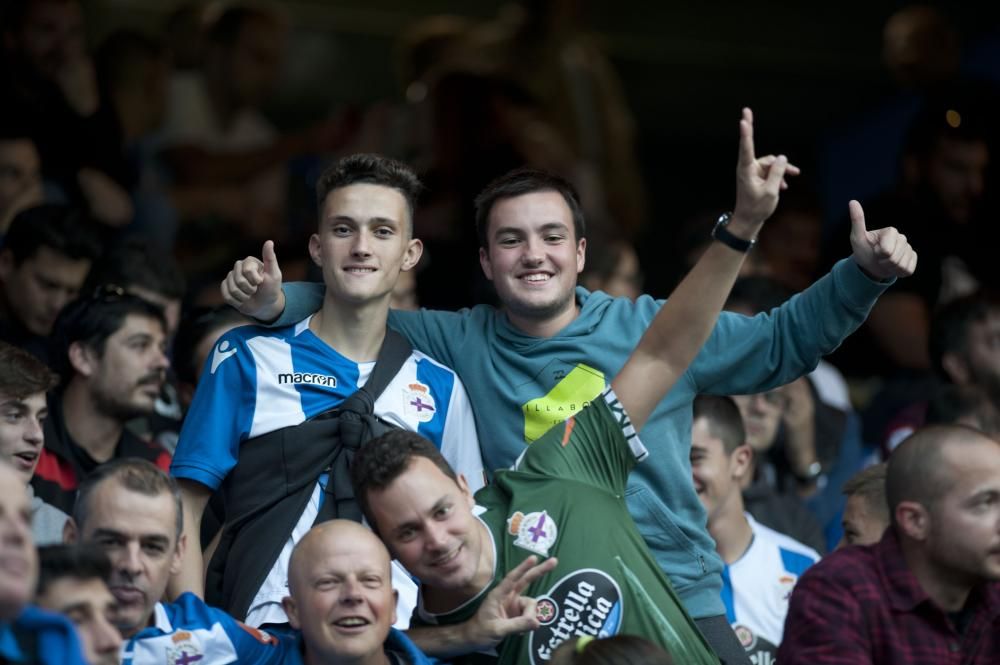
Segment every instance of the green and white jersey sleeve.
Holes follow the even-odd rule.
[[[513,467],[516,471],[584,482],[617,495],[624,493],[628,477],[637,462],[644,460],[648,454],[623,407],[611,388],[607,387],[604,392],[578,414],[553,427],[540,438],[526,448]]]

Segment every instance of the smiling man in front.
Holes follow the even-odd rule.
[[[354,521],[332,520],[313,527],[298,544],[292,555],[289,571],[289,596],[282,601],[292,627],[300,631],[301,637],[290,663],[312,665],[429,665],[431,661],[401,632],[391,627],[396,619],[396,594],[392,587],[391,560],[385,547],[372,532]]]

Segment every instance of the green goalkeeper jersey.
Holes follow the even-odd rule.
[[[472,600],[452,612],[433,615],[418,607],[417,624],[452,624],[470,619],[489,590],[528,556],[558,557],[558,567],[529,587],[526,594],[537,599],[537,616],[542,626],[531,633],[506,639],[494,655],[476,654],[459,662],[498,662],[502,665],[544,665],[559,644],[574,636],[606,637],[621,633],[642,636],[663,646],[679,664],[719,663],[644,543],[629,513],[624,497],[629,472],[647,453],[613,392],[609,389],[576,416],[557,425],[528,447],[512,470],[498,472],[494,483],[475,494],[481,518],[491,534],[496,557],[493,583]]]

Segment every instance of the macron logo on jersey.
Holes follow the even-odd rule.
[[[325,375],[310,373],[294,372],[296,373],[278,373],[278,384],[307,384],[331,387],[335,388],[337,385],[337,380],[335,376]]]
[[[211,369],[211,374],[214,375],[219,366],[226,360],[236,354],[238,349],[234,348],[230,349],[230,342],[227,340],[223,340],[216,347],[213,354]]]

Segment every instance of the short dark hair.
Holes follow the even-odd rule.
[[[942,378],[950,382],[950,377],[945,370],[942,362],[945,354],[952,353],[964,356],[968,350],[968,341],[969,329],[973,324],[985,321],[992,312],[1000,312],[1000,299],[996,294],[983,291],[956,299],[942,306],[934,313],[930,325],[928,344],[933,367]]]
[[[3,250],[11,252],[15,264],[19,264],[35,255],[41,246],[47,247],[71,259],[96,259],[100,253],[100,243],[98,231],[89,220],[75,208],[62,205],[46,204],[26,209],[17,214],[12,221],[3,242]]]
[[[447,476],[457,483],[458,476],[436,446],[426,438],[414,432],[400,429],[393,429],[363,445],[356,454],[351,469],[351,478],[355,496],[372,529],[377,533],[378,529],[370,509],[367,494],[371,491],[383,490],[405,472],[414,458],[421,457],[428,459]]]
[[[5,342],[0,341],[0,394],[18,399],[23,399],[31,395],[47,392],[58,384],[58,376],[54,373],[40,360],[26,351]]]
[[[151,462],[140,458],[128,457],[114,459],[97,467],[80,483],[73,511],[73,517],[79,529],[84,530],[88,515],[90,495],[104,482],[113,479],[118,481],[124,488],[137,493],[152,497],[167,493],[171,495],[176,513],[176,535],[178,539],[183,531],[183,511],[180,490],[176,480],[168,475]]]
[[[733,397],[702,394],[695,397],[693,404],[693,422],[700,418],[705,418],[708,424],[710,433],[722,442],[725,453],[729,455],[738,447],[746,443],[746,434],[741,414]]]
[[[864,499],[871,510],[887,523],[889,522],[889,509],[886,494],[886,483],[887,467],[886,463],[880,463],[868,467],[856,473],[843,484],[842,493],[846,496],[858,496]]]
[[[178,379],[189,384],[195,384],[199,368],[195,366],[194,352],[197,346],[209,332],[229,323],[249,323],[248,319],[227,304],[211,307],[200,307],[190,310],[180,321],[174,341],[171,366]]]
[[[83,581],[97,578],[107,585],[110,581],[112,567],[109,558],[103,550],[93,545],[82,543],[75,544],[60,544],[38,547],[39,573],[36,595],[44,594],[50,586],[61,579],[70,578]]]
[[[402,162],[380,155],[368,153],[348,156],[331,165],[320,177],[317,183],[317,203],[320,216],[328,194],[337,189],[360,183],[374,184],[391,188],[400,192],[406,201],[410,218],[409,234],[412,235],[413,220],[418,197],[424,187],[413,170]]]
[[[129,315],[136,315],[156,320],[166,330],[166,321],[161,307],[137,296],[126,293],[120,286],[99,287],[92,295],[72,301],[60,313],[54,327],[55,351],[53,360],[64,380],[68,380],[74,373],[68,359],[69,348],[74,343],[80,343],[93,349],[99,356],[103,355],[107,339],[120,329]]]
[[[942,463],[942,451],[946,446],[963,445],[984,440],[1000,445],[1000,443],[972,428],[960,425],[929,425],[918,429],[895,448],[888,459],[886,477],[886,492],[891,521],[896,524],[896,508],[904,501],[915,501],[930,510],[954,482]]]
[[[488,184],[475,200],[475,222],[480,245],[484,249],[488,248],[489,217],[495,204],[501,200],[536,192],[551,191],[559,193],[564,199],[572,214],[575,235],[577,243],[586,236],[586,227],[580,197],[572,184],[560,176],[534,168],[518,168],[498,177]]]
[[[88,289],[92,290],[105,285],[119,286],[127,290],[137,287],[159,294],[170,299],[182,299],[185,293],[185,282],[183,274],[173,257],[166,253],[156,251],[146,242],[137,238],[132,238],[112,246],[92,270],[88,278]]]

